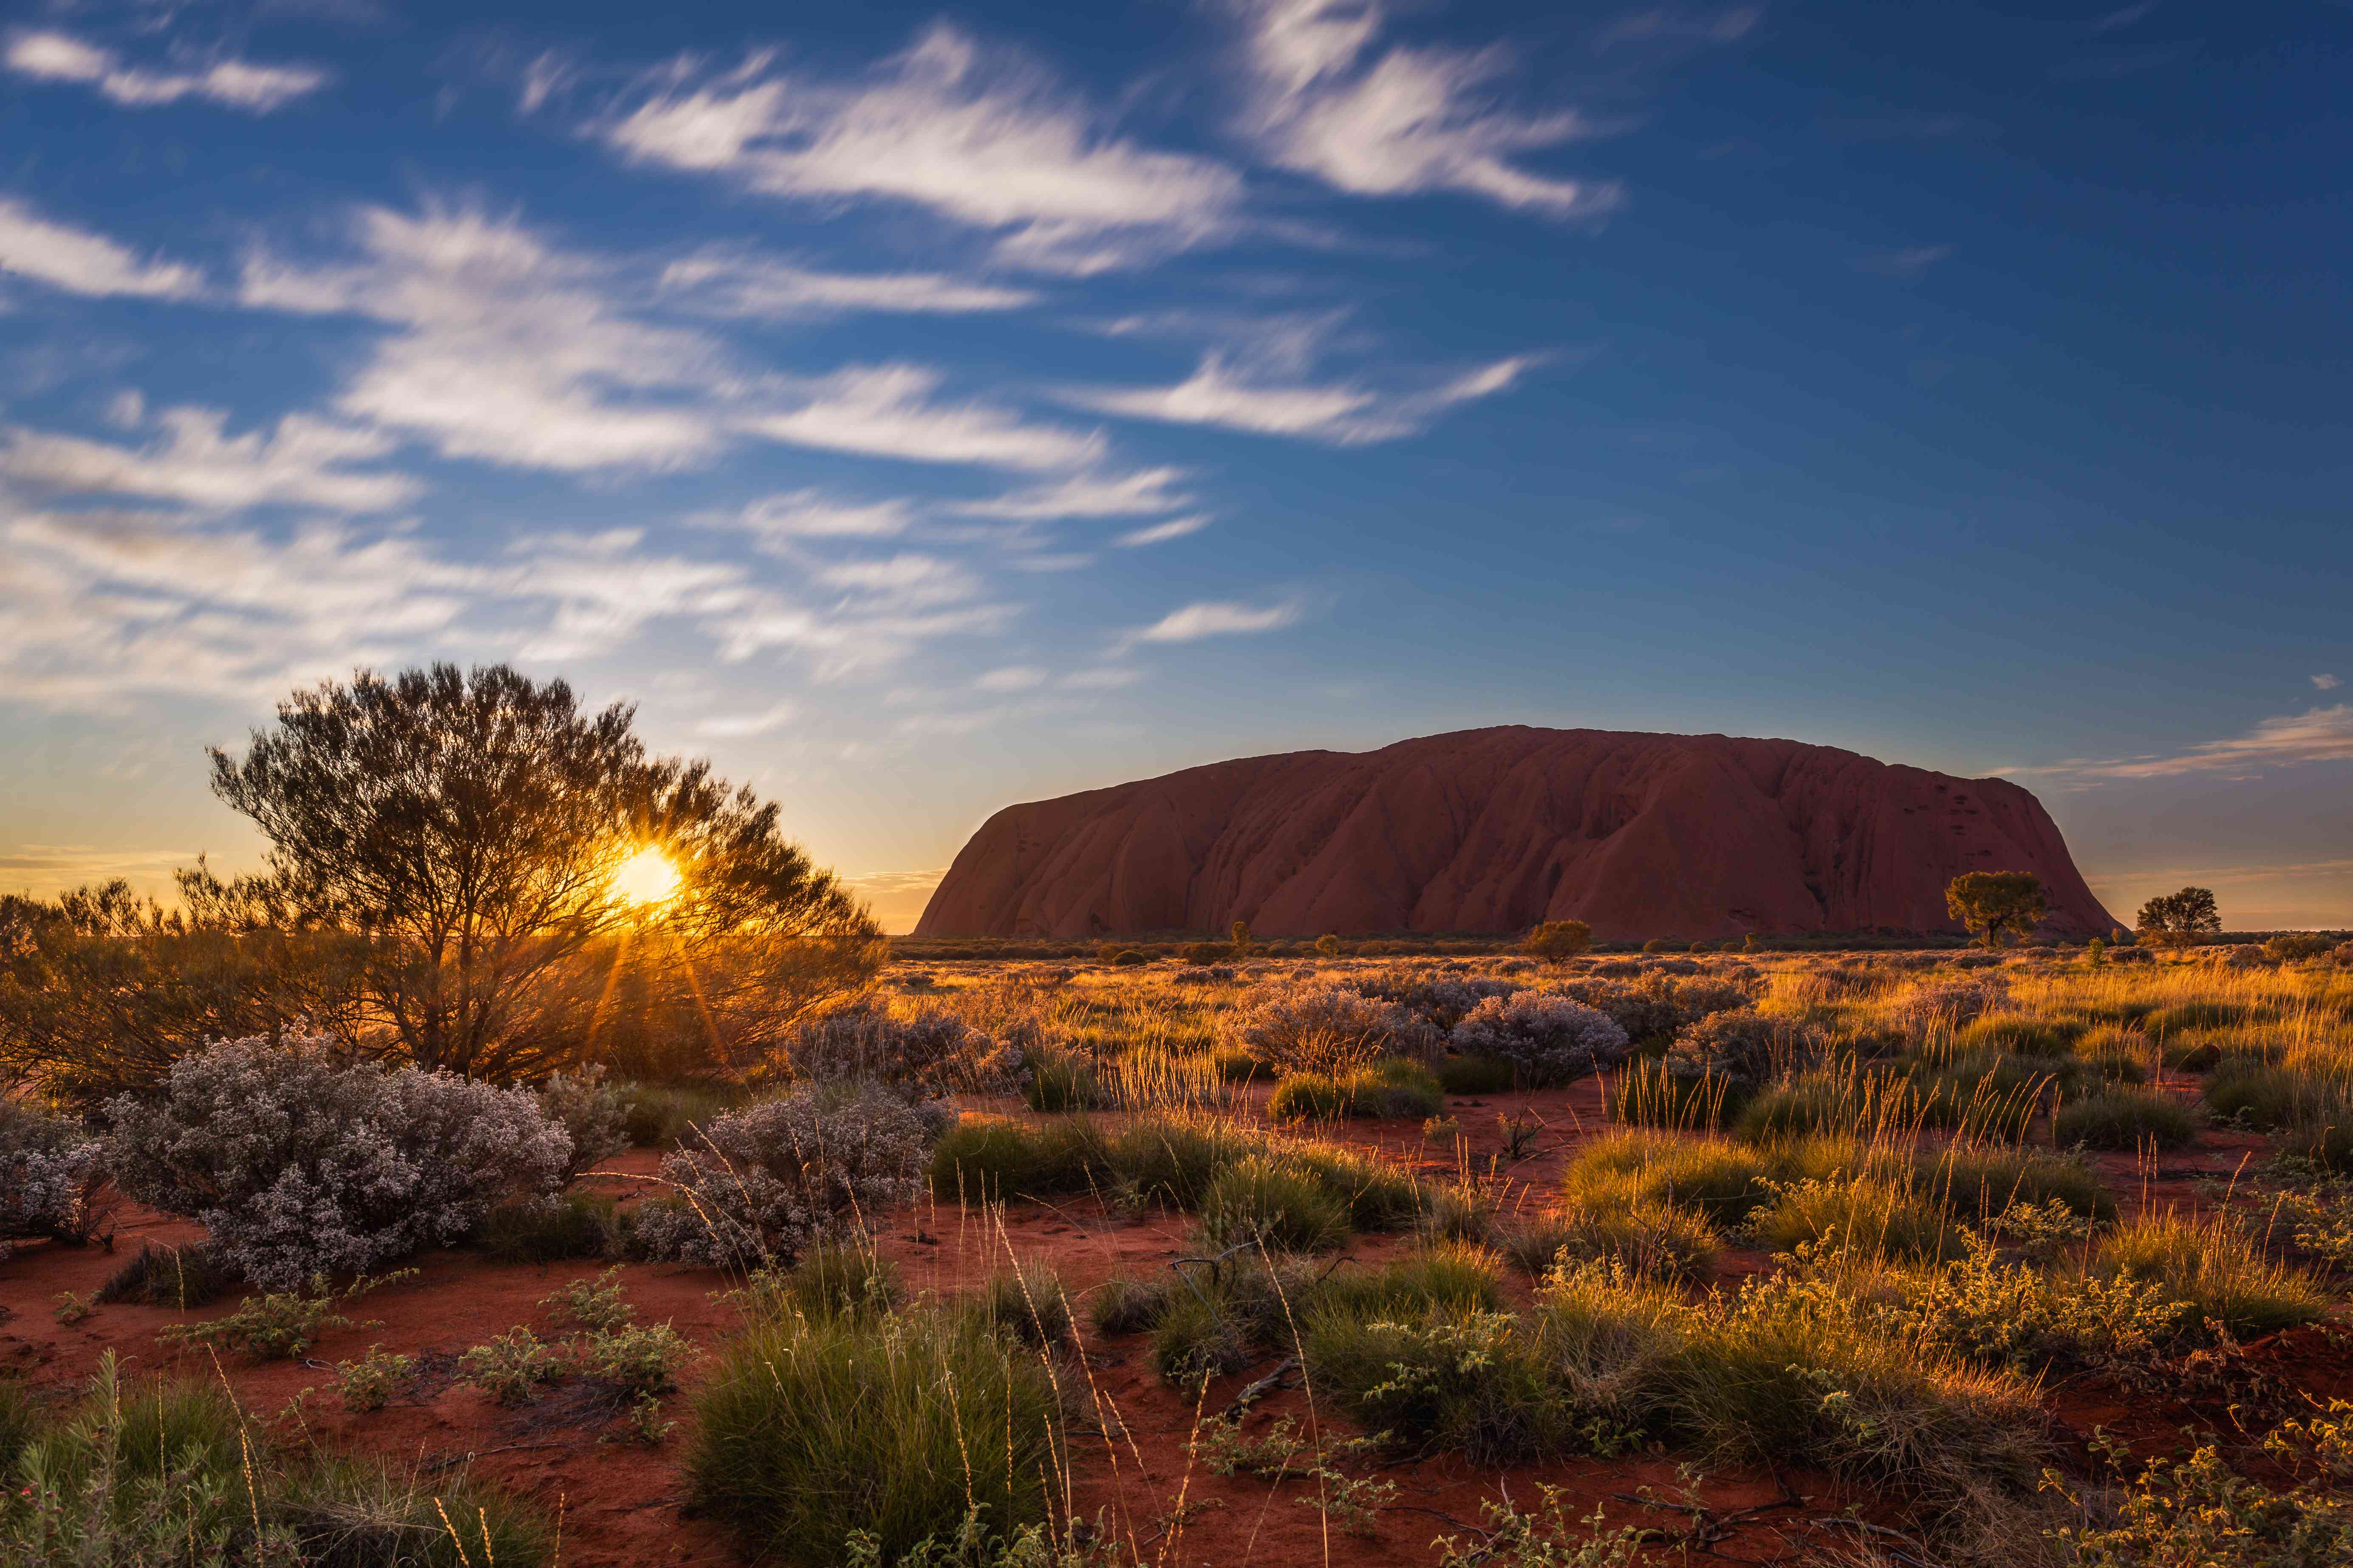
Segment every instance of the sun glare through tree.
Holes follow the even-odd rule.
[[[613,880],[613,891],[624,902],[642,906],[659,905],[670,901],[680,891],[681,880],[676,864],[659,847],[649,846],[637,851],[619,866]]]

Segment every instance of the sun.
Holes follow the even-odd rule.
[[[672,899],[680,889],[681,879],[675,863],[661,850],[649,845],[632,855],[618,867],[612,884],[614,894],[625,902],[646,906],[660,904]]]

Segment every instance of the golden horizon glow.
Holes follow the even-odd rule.
[[[616,871],[612,885],[614,895],[628,903],[648,906],[667,902],[681,891],[681,876],[675,864],[661,849],[649,845],[627,858]]]

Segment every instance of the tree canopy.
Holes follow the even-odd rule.
[[[2142,906],[2137,920],[2137,930],[2144,937],[2160,942],[2187,942],[2218,933],[2222,927],[2215,895],[2211,889],[2189,885],[2177,892],[2150,899]]]
[[[1981,939],[1989,949],[1999,947],[2006,941],[2029,935],[2047,912],[2047,898],[2042,879],[2031,873],[2020,871],[1966,872],[1949,882],[1947,894],[1947,912]]]

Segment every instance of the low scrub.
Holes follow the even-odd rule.
[[[798,1568],[834,1568],[853,1531],[871,1536],[877,1562],[894,1562],[980,1504],[990,1533],[1013,1531],[1047,1517],[1060,1409],[1054,1386],[1034,1352],[1014,1347],[969,1315],[914,1313],[780,1321],[756,1327],[733,1345],[695,1395],[696,1434],[685,1467],[695,1504],[732,1527],[755,1556]]]
[[[1570,1083],[1622,1061],[1630,1050],[1627,1030],[1606,1014],[1569,997],[1521,989],[1509,995],[1490,995],[1476,1003],[1451,1029],[1451,1043],[1455,1052],[1510,1063],[1520,1087],[1552,1088]]]
[[[37,1238],[79,1246],[95,1236],[107,1218],[102,1143],[76,1124],[0,1099],[0,1261],[4,1261],[16,1244]]]
[[[142,1244],[138,1252],[111,1276],[94,1296],[98,1304],[130,1303],[185,1311],[207,1306],[237,1286],[240,1280],[216,1247],[209,1243],[174,1245]]]
[[[567,1194],[553,1198],[543,1196],[510,1200],[489,1210],[477,1231],[473,1241],[488,1256],[503,1262],[541,1265],[567,1260],[613,1258],[623,1255],[628,1237],[614,1198],[594,1194]]]

